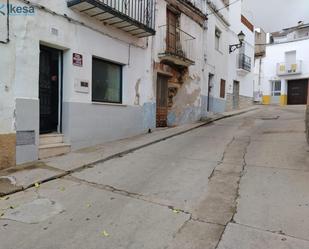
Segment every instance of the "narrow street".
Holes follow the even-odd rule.
[[[275,249],[309,249],[309,152],[304,133],[304,106],[268,106],[248,113],[218,121],[186,133],[143,148],[129,154],[97,164],[91,167],[12,195],[6,200],[0,200],[1,215],[0,222],[0,249],[142,249]]]

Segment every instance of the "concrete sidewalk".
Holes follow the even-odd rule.
[[[92,167],[94,163],[103,162],[124,155],[144,147],[167,139],[187,132],[218,120],[234,116],[259,109],[259,106],[252,106],[252,107],[240,110],[213,115],[206,120],[192,124],[188,124],[173,128],[157,129],[149,134],[144,134],[95,146],[71,152],[71,153],[61,156],[38,161],[0,171],[0,196],[3,196],[24,190],[38,184],[62,177],[71,173],[79,171],[83,169]]]

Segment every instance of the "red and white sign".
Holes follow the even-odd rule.
[[[76,66],[82,67],[83,65],[83,57],[82,55],[77,53],[73,53],[73,65]]]

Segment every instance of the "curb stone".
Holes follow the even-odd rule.
[[[189,132],[212,123],[216,121],[236,116],[253,111],[257,110],[260,108],[258,107],[252,108],[236,112],[229,114],[217,114],[205,121],[200,122],[200,124],[182,131],[180,131],[162,138],[156,139],[150,142],[113,154],[104,158],[87,163],[79,167],[75,168],[71,170],[64,171],[54,167],[48,166],[58,172],[53,176],[47,178],[41,179],[25,186],[20,186],[16,185],[14,189],[9,189],[5,191],[0,190],[0,197],[20,192],[35,186],[36,183],[42,184],[43,183],[58,179],[71,174],[93,166],[95,164],[100,163],[131,153],[135,151],[143,148],[166,140]],[[63,171],[60,174],[59,171]],[[31,169],[29,172],[31,173]]]

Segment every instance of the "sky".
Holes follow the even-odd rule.
[[[243,13],[254,23],[255,27],[259,27],[263,28],[267,32],[271,32],[278,31],[284,28],[296,26],[298,21],[304,21],[305,23],[309,23],[309,0],[243,0]]]

